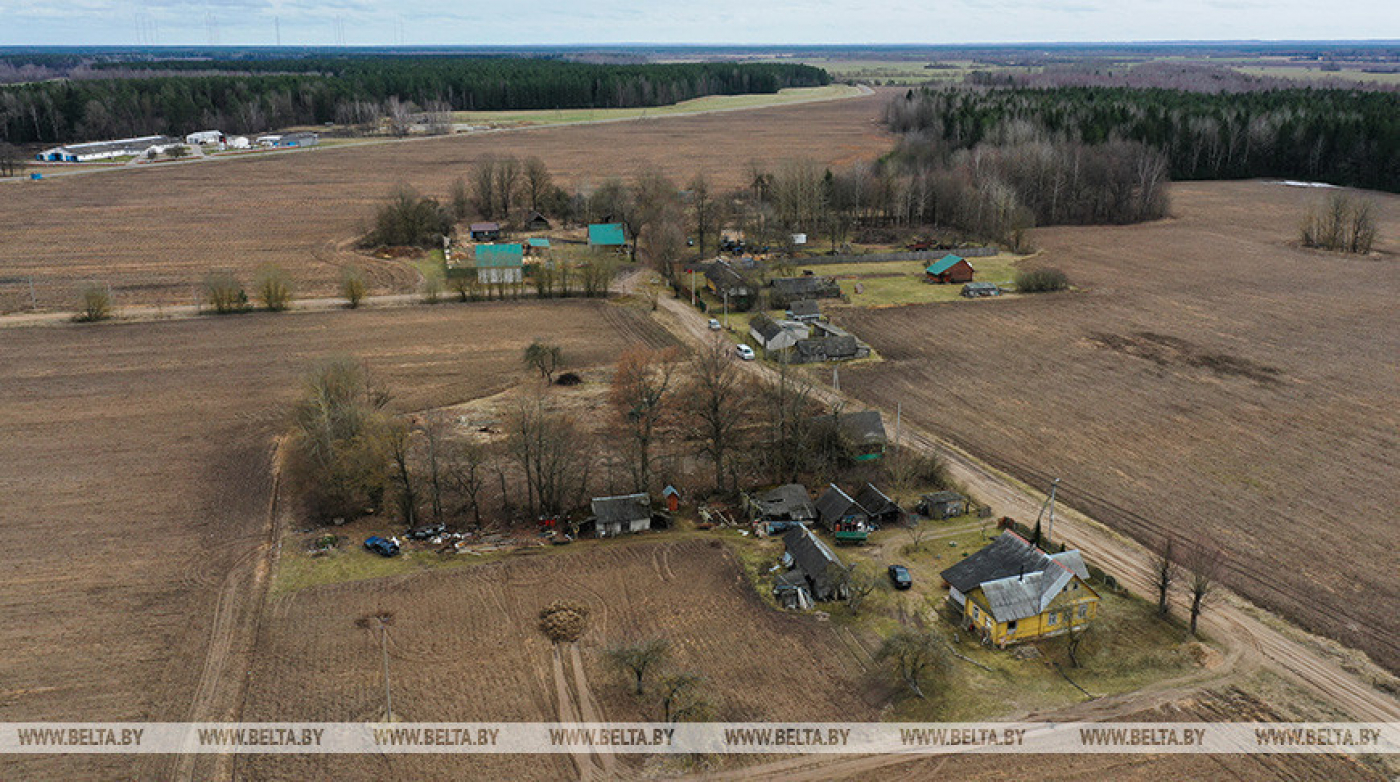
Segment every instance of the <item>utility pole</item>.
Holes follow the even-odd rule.
[[[895,444],[897,450],[900,446],[901,442],[902,407],[902,402],[897,402],[896,425],[896,429]]]
[[[1046,541],[1053,541],[1053,527],[1055,516],[1055,504],[1057,488],[1060,478],[1055,478],[1052,483],[1051,489],[1048,501],[1049,507],[1049,522],[1046,537]]]
[[[690,271],[691,282],[690,289],[691,297],[690,295],[691,302],[691,306],[695,308],[696,302],[695,277],[695,270],[693,267]]]
[[[389,659],[387,651],[387,626],[384,615],[380,615],[378,619],[381,632],[381,644],[386,704],[386,722],[392,721],[393,717],[391,691],[389,673]]]
[[[833,390],[840,392],[839,371],[839,364],[833,364],[833,378],[832,382]]]
[[[727,331],[729,328],[728,305],[728,291],[726,290],[723,295],[724,307],[724,326]]]

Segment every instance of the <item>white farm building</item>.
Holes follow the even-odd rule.
[[[129,156],[138,156],[153,150],[158,154],[173,146],[179,145],[180,141],[161,135],[154,135],[127,139],[66,145],[45,150],[36,155],[36,159],[47,162],[85,162]]]

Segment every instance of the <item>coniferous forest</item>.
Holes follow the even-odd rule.
[[[826,71],[806,65],[761,63],[595,64],[549,59],[498,57],[352,55],[253,60],[175,60],[101,63],[90,69],[84,78],[0,86],[0,136],[13,143],[60,143],[127,135],[180,134],[214,127],[230,133],[246,133],[293,125],[361,122],[387,114],[390,104],[436,110],[495,110],[650,107],[711,95],[775,92],[783,88],[817,86],[831,83]]]
[[[1296,88],[1227,93],[1168,89],[1064,86],[1043,88],[1007,87],[962,87],[911,91],[888,106],[886,120],[891,129],[924,146],[953,152],[983,146],[1002,146],[1034,141],[1096,145],[1112,142],[1136,142],[1164,152],[1172,179],[1183,180],[1277,177],[1324,181],[1332,184],[1400,192],[1400,92]]]

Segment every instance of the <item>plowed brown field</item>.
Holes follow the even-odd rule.
[[[11,560],[0,574],[0,721],[228,719],[236,705],[228,696],[243,682],[237,638],[250,639],[258,592],[249,563],[268,536],[271,442],[308,362],[331,354],[359,355],[397,394],[394,406],[407,410],[452,403],[501,390],[525,377],[520,352],[535,335],[559,341],[572,367],[606,364],[629,345],[668,339],[644,314],[606,302],[507,303],[220,318],[115,325],[4,330],[0,366],[0,515]],[[54,761],[33,756],[5,762],[5,778],[170,778],[169,757],[72,756]]]
[[[831,625],[771,609],[758,599],[729,551],[707,541],[653,542],[636,540],[594,544],[472,567],[305,589],[278,597],[270,606],[262,626],[245,718],[356,721],[382,717],[384,697],[378,634],[354,625],[359,616],[390,612],[390,669],[395,715],[403,721],[548,721],[594,717],[588,721],[660,720],[655,700],[636,702],[626,681],[605,663],[604,649],[653,637],[670,639],[672,667],[704,675],[704,690],[721,720],[874,720],[878,710],[860,697],[872,690]],[[567,779],[579,773],[568,755],[499,756],[399,755],[387,758],[333,756],[239,758],[239,773],[258,779],[377,779],[390,770],[395,778],[518,779]],[[568,674],[552,673],[554,647],[536,628],[539,609],[554,599],[578,600],[590,606],[589,628],[577,644],[578,658],[566,643],[558,650]],[[640,761],[609,760],[624,768]]]
[[[904,416],[1042,488],[1060,476],[1062,500],[1154,546],[1167,535],[1220,547],[1228,555],[1227,583],[1260,604],[1370,653],[1391,670],[1400,669],[1400,582],[1392,535],[1400,500],[1400,318],[1395,305],[1400,286],[1400,197],[1379,195],[1383,257],[1359,258],[1302,250],[1290,245],[1299,217],[1320,194],[1258,182],[1176,184],[1172,219],[1141,226],[1049,229],[1036,232],[1044,262],[1061,266],[1082,292],[875,310],[844,310],[838,318],[883,354],[885,362],[841,374],[843,389],[891,411],[902,401]]]
[[[192,304],[196,287],[212,268],[231,268],[249,285],[258,266],[277,262],[295,275],[300,295],[333,295],[343,265],[354,263],[365,269],[375,292],[412,290],[418,278],[412,267],[400,262],[377,262],[350,251],[348,241],[361,232],[374,207],[396,183],[405,182],[439,198],[480,157],[490,154],[541,157],[562,186],[585,187],[653,165],[682,183],[703,171],[717,187],[739,186],[750,161],[774,162],[803,156],[834,165],[877,157],[893,143],[875,123],[888,92],[874,95],[820,103],[700,115],[468,135],[163,166],[52,178],[41,182],[1,183],[0,239],[0,312],[30,309],[29,278],[41,309],[74,309],[80,288],[91,281],[111,284],[117,304]]]

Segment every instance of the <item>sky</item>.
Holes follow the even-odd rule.
[[[60,4],[33,0],[0,0],[0,45],[424,45],[504,45],[643,43],[740,44],[897,44],[1255,40],[1400,40],[1400,2],[1391,0],[949,0],[545,0],[528,3],[487,3],[476,0],[401,0],[393,3],[345,0],[68,0]]]

